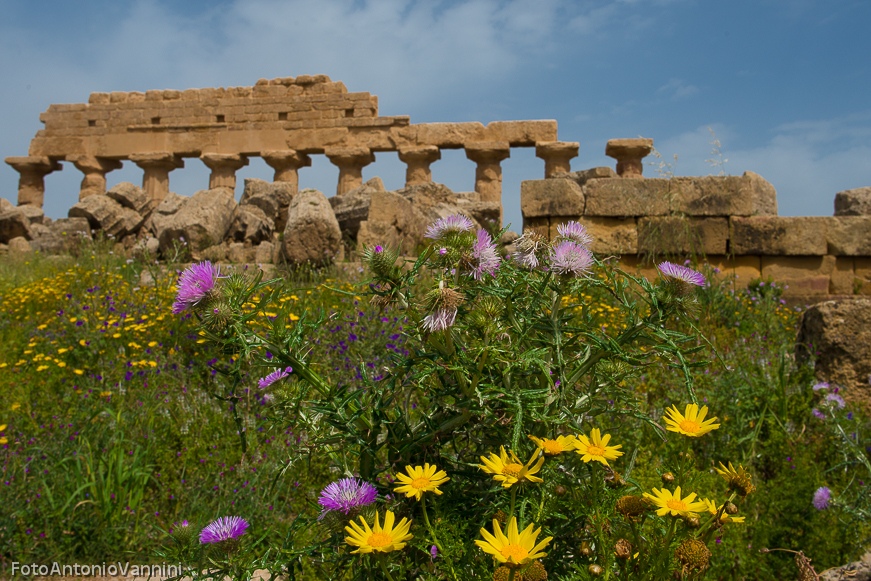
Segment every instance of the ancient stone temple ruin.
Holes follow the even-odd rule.
[[[430,165],[441,157],[441,149],[464,149],[468,158],[476,164],[475,189],[484,201],[501,201],[501,161],[510,156],[510,147],[536,147],[537,155],[545,160],[546,174],[569,170],[569,160],[577,155],[578,143],[558,143],[556,120],[491,122],[411,124],[408,116],[378,116],[378,98],[366,92],[349,93],[344,84],[324,75],[304,76],[260,80],[252,87],[215,88],[134,92],[91,93],[88,104],[53,104],[39,118],[46,125],[32,141],[27,157],[8,157],[5,161],[20,173],[18,204],[43,207],[44,175],[61,169],[60,161],[72,162],[84,175],[79,199],[106,192],[106,174],[129,160],[143,169],[143,188],[158,203],[169,193],[170,173],[184,167],[186,159],[197,158],[211,170],[209,188],[235,186],[235,172],[258,155],[275,170],[274,180],[298,186],[298,169],[311,165],[310,155],[324,155],[339,168],[337,194],[341,195],[362,184],[362,168],[375,161],[375,153],[395,151],[406,165],[408,185],[431,182]]]

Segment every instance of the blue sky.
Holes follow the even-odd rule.
[[[723,2],[696,0],[471,0],[467,1],[353,0],[244,0],[167,2],[118,0],[81,2],[0,1],[1,157],[26,155],[29,142],[41,127],[38,117],[52,103],[86,103],[90,92],[253,85],[257,79],[324,73],[352,90],[378,94],[380,115],[411,115],[411,123],[540,119],[557,119],[560,140],[580,142],[580,155],[572,161],[572,170],[615,164],[603,153],[607,139],[642,136],[652,138],[664,161],[676,162],[675,175],[717,175],[721,167],[711,167],[711,127],[720,143],[725,172],[734,176],[752,170],[775,184],[781,215],[832,215],[835,192],[871,185],[871,2],[864,0],[763,0]],[[520,231],[519,182],[543,177],[543,165],[531,148],[515,149],[503,164],[505,217]],[[62,170],[46,177],[46,213],[57,219],[77,200],[82,174],[67,162]],[[461,150],[448,150],[432,167],[434,180],[459,191],[474,188],[474,165]],[[300,171],[300,185],[334,195],[338,171],[324,156],[313,156],[313,166]],[[209,171],[198,160],[187,160],[186,168],[171,173],[171,189],[185,196],[207,187]],[[381,153],[364,171],[364,180],[379,175],[390,190],[404,185],[404,166],[394,153]],[[16,202],[18,173],[4,163],[0,169],[0,196]],[[108,175],[109,186],[124,180],[141,184],[141,170],[130,162]],[[259,159],[239,171],[238,196],[245,176],[271,179],[272,171]],[[656,178],[655,166],[645,166],[645,175]]]

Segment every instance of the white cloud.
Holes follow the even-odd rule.
[[[698,93],[699,91],[698,87],[692,85],[681,79],[675,78],[671,78],[666,84],[657,89],[656,94],[665,96],[673,101],[681,100],[692,96]]]

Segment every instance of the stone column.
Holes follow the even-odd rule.
[[[502,212],[501,204],[502,196],[502,171],[500,161],[510,157],[510,147],[508,142],[480,142],[465,145],[465,151],[468,159],[477,163],[476,174],[475,191],[479,193],[481,201],[492,201],[500,203],[500,227]]]
[[[339,168],[339,177],[337,189],[337,195],[341,195],[353,189],[362,185],[362,168],[375,161],[375,155],[371,152],[369,148],[361,147],[354,147],[352,148],[326,148],[325,153],[331,162]]]
[[[142,187],[156,204],[161,203],[169,192],[169,172],[175,169],[184,167],[184,161],[179,157],[169,152],[149,152],[151,153],[131,154],[128,158],[144,170]]]
[[[406,179],[406,186],[432,182],[432,174],[430,168],[430,164],[441,158],[440,149],[436,146],[430,145],[428,146],[410,146],[400,147],[398,151],[399,159],[407,164]]]
[[[619,176],[623,178],[628,178],[643,179],[642,172],[643,168],[642,159],[648,155],[653,150],[653,139],[647,138],[636,138],[632,139],[612,139],[607,142],[606,146],[605,155],[617,159],[616,171]]]
[[[274,182],[286,182],[292,184],[292,195],[298,194],[298,170],[303,167],[311,167],[311,159],[308,155],[292,150],[269,151],[265,151],[260,154],[267,164],[275,170],[274,177]]]
[[[235,190],[236,182],[235,172],[242,167],[247,166],[249,161],[246,156],[239,154],[223,154],[209,153],[201,155],[200,159],[212,170],[209,182],[209,189],[224,187]]]
[[[39,208],[43,208],[45,186],[43,177],[54,171],[61,171],[62,167],[60,163],[45,157],[7,157],[4,161],[20,173],[17,205],[31,205]]]
[[[536,156],[545,161],[545,179],[550,178],[554,173],[571,171],[570,160],[578,156],[579,150],[579,142],[564,142],[554,141],[552,142],[536,142]]]
[[[106,192],[106,174],[111,171],[122,168],[123,164],[120,160],[105,158],[99,158],[88,155],[75,155],[67,157],[67,161],[71,161],[76,167],[85,174],[81,184],[79,196],[79,202],[90,195],[104,195]]]

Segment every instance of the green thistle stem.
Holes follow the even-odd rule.
[[[443,552],[443,549],[437,538],[435,531],[430,522],[427,511],[425,499],[425,496],[421,495],[421,505],[425,523],[431,535],[436,546],[440,552]]]
[[[394,581],[394,580],[386,566],[386,555],[380,555],[377,559],[381,569],[389,581]]]
[[[512,568],[509,572],[509,577],[508,581],[513,581],[515,576],[516,570]]]

